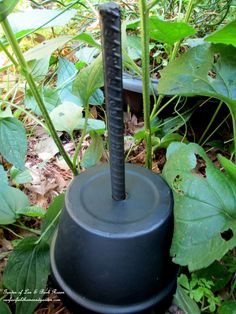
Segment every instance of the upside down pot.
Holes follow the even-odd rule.
[[[106,102],[108,114],[108,124],[110,159],[110,165],[102,165],[91,168],[73,179],[67,190],[65,198],[65,204],[61,217],[58,230],[54,237],[51,249],[51,264],[53,276],[60,289],[64,291],[68,301],[76,308],[76,313],[80,313],[81,308],[86,313],[118,314],[127,313],[139,313],[144,312],[151,308],[156,307],[159,314],[161,310],[171,299],[176,286],[176,269],[169,256],[169,252],[173,229],[173,219],[172,210],[173,202],[171,190],[161,177],[146,168],[130,164],[124,164],[122,82],[120,27],[119,7],[112,3],[105,3],[100,8],[104,50],[103,52]]]

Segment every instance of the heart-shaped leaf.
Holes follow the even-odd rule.
[[[213,165],[203,149],[196,144],[171,143],[167,151],[167,161],[163,171],[163,175],[172,189],[174,194],[174,208],[175,226],[171,252],[175,262],[181,265],[187,265],[191,271],[205,267],[211,264],[214,260],[222,258],[227,251],[233,248],[236,244],[236,183],[229,177],[225,175]]]
[[[26,301],[20,301],[16,303],[16,314],[32,314],[37,305],[43,297],[42,291],[45,289],[48,277],[50,272],[49,246],[46,242],[42,241],[38,244],[35,243],[39,240],[35,237],[26,237],[16,247],[12,254],[10,256],[6,267],[4,271],[4,276],[3,281],[5,286],[14,293],[14,299],[15,297]]]
[[[236,39],[234,35],[235,35],[236,29],[236,20],[234,21],[233,21],[222,28],[216,31],[205,38],[205,41],[215,43],[220,43],[230,45],[234,45],[232,46],[236,47]]]
[[[79,122],[82,117],[82,114],[83,108],[78,106],[73,103],[66,101],[60,105],[53,110],[50,114],[50,117],[57,131],[65,131],[69,133],[70,135],[76,129]]]
[[[0,205],[1,203],[0,210],[0,224],[4,225],[6,224],[10,224],[16,221],[17,217],[18,217],[17,212],[19,210],[30,205],[27,197],[21,190],[11,187],[7,185],[0,185]]]
[[[217,98],[226,102],[235,118],[236,118],[236,90],[235,86],[236,68],[236,48],[229,46],[219,44],[215,45],[204,44],[195,47],[168,65],[161,73],[161,78],[158,83],[157,87],[159,94],[178,95],[190,96],[197,95],[203,95]]]
[[[16,167],[20,169],[24,169],[25,161],[24,163],[27,148],[27,144],[26,133],[22,123],[15,118],[0,118],[0,153],[7,161],[11,163]]]
[[[186,37],[192,35],[196,33],[195,29],[186,23],[182,22],[177,22],[163,21],[159,19],[159,18],[155,16],[151,16],[149,19],[150,37],[151,38],[157,40],[157,41],[166,43],[172,45],[176,42],[181,40]]]

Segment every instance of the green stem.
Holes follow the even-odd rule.
[[[196,0],[190,0],[188,4],[188,6],[184,17],[183,22],[188,23],[194,6]],[[171,62],[175,59],[179,49],[181,42],[182,41],[179,41],[175,43],[174,46],[173,50],[170,57],[170,62]]]
[[[24,230],[28,231],[37,235],[39,235],[42,233],[38,230],[34,230],[36,229],[29,228],[21,224],[15,224],[17,223],[11,225],[13,225],[14,226]]]
[[[147,5],[147,10],[149,11],[161,0],[153,0],[152,2]]]
[[[223,124],[228,119],[231,114],[229,113],[224,119],[214,130],[205,140],[202,144],[203,147],[214,134]],[[233,126],[234,130],[234,144],[236,141],[235,142],[236,135],[236,128],[234,127]],[[234,125],[234,122],[233,123]]]
[[[7,19],[4,19],[1,23],[3,30],[8,41],[11,46],[14,53],[16,57],[22,72],[25,77],[28,84],[30,88],[31,92],[35,99],[39,107],[43,117],[52,137],[60,152],[69,167],[72,171],[74,175],[78,175],[77,174],[76,168],[73,167],[73,164],[66,152],[58,136],[53,124],[47,111],[41,96],[38,90],[37,86],[29,69],[26,61],[21,51],[17,41],[9,23]]]
[[[87,104],[85,110],[85,121],[82,133],[80,139],[80,140],[76,148],[73,159],[73,165],[76,169],[76,166],[77,168],[78,173],[80,172],[79,165],[77,166],[77,161],[79,152],[83,143],[85,135],[87,134],[87,130],[89,114],[89,104]]]
[[[148,16],[149,18],[148,11],[149,13],[145,0],[139,0],[140,21],[141,31],[142,58],[142,80],[143,90],[142,88],[143,96],[144,120],[145,133],[146,155],[145,166],[150,169],[152,168],[152,147],[151,137],[150,114],[150,93],[149,91],[150,87],[149,64],[150,59],[149,52],[149,21]]]
[[[202,135],[198,142],[198,143],[200,146],[207,132],[208,132],[214,121],[216,116],[218,113],[221,107],[222,107],[223,101],[220,101],[219,106],[218,104],[217,108],[214,113],[211,119]]]
[[[0,47],[4,52],[15,67],[19,66],[18,65],[16,61],[13,56],[9,53],[8,49],[6,48],[4,44],[3,45],[0,39]]]
[[[171,99],[166,102],[160,109],[156,111],[156,110],[153,110],[151,114],[151,120],[158,116],[162,110],[164,110],[172,101],[178,97],[179,97],[178,95],[174,95]],[[156,109],[159,107],[160,106],[156,106]],[[158,99],[159,101],[159,98]]]

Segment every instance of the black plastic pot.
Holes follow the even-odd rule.
[[[170,261],[169,252],[173,229],[173,219],[172,210],[173,202],[171,190],[162,178],[148,169],[130,164],[124,165],[123,116],[121,51],[119,7],[115,4],[103,4],[100,10],[103,34],[105,78],[105,91],[108,116],[108,131],[110,154],[110,166],[106,165],[94,167],[76,177],[71,183],[67,190],[65,198],[65,206],[62,213],[57,234],[54,238],[51,249],[51,263],[53,276],[60,290],[65,292],[67,303],[75,309],[75,313],[83,313],[120,314],[143,313],[157,306],[157,313],[161,314],[170,301],[176,287],[176,266]]]
[[[172,235],[172,195],[170,189],[161,177],[144,168],[134,165],[126,164],[126,186],[127,198],[122,201],[116,201],[111,198],[110,170],[107,165],[91,168],[73,180],[66,193],[65,206],[61,217],[59,229],[54,239],[51,250],[51,259],[53,274],[59,286],[73,302],[91,311],[107,314],[138,313],[156,305],[161,306],[164,301],[172,296],[176,283],[176,267],[170,262],[169,251]]]
[[[142,115],[143,113],[143,109],[142,88],[142,81],[141,77],[133,76],[127,73],[123,73],[123,92],[124,102],[125,104],[130,106],[131,111],[137,115]],[[158,96],[157,90],[158,80],[159,79],[150,79],[151,83],[150,90],[150,97],[151,107],[154,103],[154,99],[153,95]]]

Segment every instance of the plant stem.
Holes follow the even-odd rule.
[[[152,9],[159,1],[160,0],[153,0],[152,2],[147,5],[147,9],[148,11]]]
[[[148,13],[149,11],[146,4],[146,0],[139,0],[140,21],[141,31],[142,58],[142,80],[143,90],[142,88],[143,96],[144,120],[145,133],[146,155],[145,166],[150,169],[152,168],[152,149],[151,136],[150,115],[150,94],[149,90],[150,88],[149,65],[150,58],[149,55],[149,21],[148,17],[149,17]]]
[[[29,69],[26,61],[21,51],[17,41],[9,23],[7,19],[4,19],[1,23],[3,30],[8,41],[11,46],[23,74],[24,75],[32,93],[39,107],[43,117],[52,137],[60,152],[69,167],[72,171],[74,175],[77,175],[77,170],[73,166],[73,164],[66,152],[58,136],[53,124],[47,111],[41,96],[37,88],[37,86]]]
[[[188,4],[188,6],[184,17],[183,22],[188,23],[196,0],[190,0]],[[175,43],[174,46],[173,50],[170,57],[170,62],[171,62],[175,59],[179,49],[181,42],[182,41],[179,41]]]
[[[19,66],[18,65],[16,61],[13,56],[9,53],[8,49],[6,48],[4,44],[3,45],[0,39],[0,46],[1,48],[4,52],[15,67]]]
[[[77,165],[77,160],[79,152],[83,143],[84,138],[87,132],[88,121],[89,115],[89,104],[87,104],[85,110],[85,121],[82,133],[80,139],[80,140],[76,148],[73,159],[73,165],[75,168],[77,167],[77,172],[79,173],[80,171],[79,166],[78,164],[78,168]]]
[[[11,224],[14,226],[24,230],[28,231],[37,235],[39,235],[42,233],[38,230],[37,230],[30,228],[26,227],[25,225],[14,223],[15,224]]]
[[[206,134],[210,128],[215,119],[215,118],[219,111],[222,106],[223,102],[224,101],[220,101],[219,106],[218,104],[217,108],[212,117],[206,128],[198,142],[199,145],[201,145]]]

